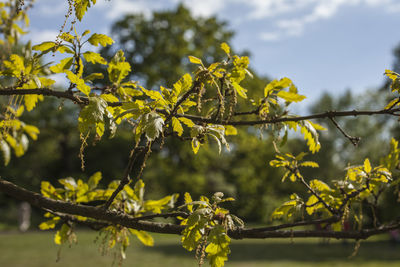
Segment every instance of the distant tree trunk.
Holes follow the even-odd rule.
[[[31,205],[27,202],[23,202],[19,205],[18,214],[18,220],[19,230],[22,232],[24,232],[28,230],[30,226],[31,214]]]

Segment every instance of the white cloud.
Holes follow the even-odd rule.
[[[140,0],[113,0],[111,1],[98,1],[94,8],[103,10],[106,14],[106,19],[115,19],[124,15],[128,13],[141,13],[147,16],[151,15],[152,11],[160,6],[156,2],[152,1]]]
[[[163,8],[170,8],[179,3],[184,3],[186,7],[190,9],[193,15],[198,16],[209,16],[224,12],[229,12],[229,8],[236,7],[243,9],[243,16],[239,18],[232,18],[232,22],[239,19],[241,23],[256,20],[270,20],[269,29],[259,35],[262,40],[269,41],[277,41],[289,37],[298,36],[304,33],[308,25],[332,18],[343,8],[347,6],[366,6],[372,8],[380,8],[385,11],[391,13],[400,12],[400,5],[399,0],[151,0],[118,0],[104,1],[97,1],[97,3],[94,8],[106,15],[104,20],[114,20],[128,13],[141,13],[146,16],[150,16],[154,10],[159,10]],[[40,0],[40,12],[46,15],[58,15],[65,12],[66,8],[65,3],[57,5],[52,4],[53,0]]]
[[[318,2],[318,0],[235,0],[241,4],[249,6],[251,9],[250,15],[249,13],[248,16],[249,19],[261,19],[267,17],[275,17],[284,14],[297,11],[313,3]]]
[[[307,25],[323,20],[331,19],[338,13],[340,9],[349,6],[366,6],[372,8],[377,8],[379,7],[388,12],[400,12],[400,4],[394,0],[308,0],[252,0],[247,0],[248,4],[257,10],[252,11],[253,16],[250,15],[249,18],[256,19],[262,19],[270,17],[275,17],[275,32],[273,31],[265,32],[260,34],[260,39],[268,41],[276,41],[283,38],[293,36],[299,36],[304,32]],[[290,19],[284,18],[288,16],[294,17]],[[305,15],[297,15],[302,13]]]
[[[225,8],[232,0],[200,0],[202,1],[196,0],[173,0],[172,2],[176,4],[179,3],[183,3],[191,12],[194,16],[209,16],[217,14],[219,12]]]
[[[23,38],[32,41],[32,45],[39,44],[45,41],[55,41],[57,36],[59,33],[58,31],[54,30],[45,30],[31,29],[31,30],[26,37]]]

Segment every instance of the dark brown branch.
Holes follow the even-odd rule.
[[[26,89],[12,89],[6,88],[4,89],[0,89],[0,95],[30,95],[34,94],[36,95],[53,96],[59,98],[69,99],[78,104],[87,104],[89,103],[87,98],[85,97],[79,97],[72,94],[66,91],[56,91],[48,88]]]
[[[193,115],[181,114],[175,114],[176,111],[183,102],[192,92],[193,88],[186,93],[178,102],[173,110],[169,115],[169,121],[173,116],[178,117],[184,117],[190,119],[195,122],[237,126],[246,126],[278,123],[283,122],[293,122],[316,119],[340,117],[358,116],[381,115],[386,115],[399,116],[400,108],[385,109],[377,110],[368,110],[334,111],[330,111],[304,116],[283,117],[264,120],[254,120],[234,121],[228,120],[217,121],[213,119]],[[0,90],[0,95],[23,95],[36,94],[69,99],[79,104],[88,104],[88,99],[85,97],[79,97],[75,95],[72,95],[67,92],[63,92],[52,90],[47,88],[29,89],[14,89],[6,88]],[[125,102],[108,102],[109,107],[113,107],[122,106]],[[253,111],[245,112],[237,112],[236,115],[249,115],[255,112]]]
[[[332,216],[332,217],[325,219],[321,219],[306,221],[302,221],[291,223],[287,223],[279,225],[266,227],[253,228],[251,229],[242,230],[242,232],[248,234],[252,233],[256,233],[270,231],[274,231],[282,229],[296,227],[300,226],[315,225],[327,223],[334,223],[339,221],[341,217],[337,216]]]
[[[357,240],[366,239],[372,236],[388,232],[392,230],[398,229],[400,226],[400,222],[398,221],[391,224],[377,228],[368,229],[357,231],[337,231],[315,230],[303,230],[293,231],[289,230],[283,231],[268,231],[264,232],[248,233],[244,230],[238,230],[227,232],[231,237],[235,239],[248,238],[254,238],[258,239],[263,238],[313,238],[320,237],[342,239],[353,239]]]
[[[319,194],[312,188],[311,187],[298,172],[298,169],[292,169],[287,167],[288,170],[293,173],[300,182],[317,198],[320,203],[322,203],[325,208],[329,210],[332,215],[337,215],[338,213],[338,211],[331,207],[327,202],[323,200]]]
[[[101,206],[100,208],[96,207],[88,206],[55,200],[44,197],[39,194],[32,192],[17,186],[14,184],[0,178],[0,191],[22,201],[26,201],[35,206],[40,208],[71,215],[78,215],[94,219],[135,229],[159,233],[180,234],[185,227],[168,223],[151,222],[139,220],[132,216],[112,211],[104,210]]]
[[[175,114],[180,106],[190,95],[198,90],[200,85],[200,82],[196,80],[193,85],[191,89],[186,92],[176,103],[174,107],[165,120],[165,124],[169,122]]]
[[[50,199],[17,186],[10,182],[0,179],[0,191],[20,200],[26,201],[35,206],[55,212],[72,215],[78,215],[101,221],[103,223],[117,224],[129,228],[151,232],[170,234],[181,234],[184,226],[167,223],[150,222],[132,216],[111,211],[100,208],[88,206]],[[357,231],[330,231],[310,230],[288,231],[265,230],[243,229],[239,228],[228,232],[231,237],[236,239],[251,238],[272,238],[327,237],[341,239],[365,239],[371,236],[383,233],[400,228],[400,218],[390,224],[376,228],[368,229]],[[162,217],[168,214],[158,214]],[[170,213],[175,216],[177,213]]]
[[[331,117],[329,118],[338,130],[356,147],[359,143],[361,139],[360,137],[355,137],[351,136],[344,131],[336,121],[333,117]]]
[[[42,209],[44,210],[51,213],[52,214],[59,217],[65,222],[71,222],[76,223],[81,225],[86,226],[92,229],[93,230],[99,230],[110,225],[110,224],[105,222],[88,220],[84,221],[78,219],[74,216],[69,215],[58,212],[54,212],[50,210],[46,209]]]
[[[130,153],[127,166],[126,167],[122,178],[118,186],[114,191],[103,207],[104,209],[108,209],[116,197],[130,181],[130,177],[129,174],[130,174],[137,159],[139,155],[139,152],[143,150],[143,147],[136,146]]]
[[[204,123],[208,123],[226,125],[238,126],[249,125],[247,126],[253,125],[270,124],[284,122],[294,122],[315,119],[327,118],[340,117],[357,116],[376,115],[389,115],[398,116],[397,112],[400,112],[400,108],[399,108],[388,110],[389,109],[376,110],[363,110],[359,111],[355,110],[349,111],[330,111],[304,116],[283,117],[265,120],[256,120],[234,121],[225,121],[227,120],[220,121],[216,121],[212,119],[192,115],[180,114],[174,115],[177,117],[184,117],[190,119],[195,122]]]

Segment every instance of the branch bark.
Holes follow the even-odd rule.
[[[147,216],[139,218],[128,215],[115,212],[96,207],[88,206],[50,199],[36,193],[29,191],[3,179],[0,178],[0,191],[13,197],[20,200],[26,201],[37,207],[59,213],[89,217],[93,219],[98,220],[102,223],[108,223],[115,224],[134,229],[157,233],[174,234],[180,235],[185,226],[167,223],[153,222],[143,220],[155,218],[157,215]],[[371,236],[383,233],[400,228],[400,218],[389,224],[376,228],[360,230],[361,231],[341,231],[301,230],[295,231],[289,230],[281,231],[276,229],[305,225],[303,222],[295,223],[291,226],[287,224],[280,226],[246,229],[239,228],[235,230],[228,231],[228,234],[235,239],[252,238],[250,239],[259,238],[305,238],[326,237],[340,239],[366,239]],[[176,217],[179,213],[170,213],[168,214],[159,214],[160,217]]]
[[[321,113],[313,114],[305,116],[289,116],[264,120],[240,120],[236,121],[226,120],[221,121],[205,117],[183,114],[175,114],[178,107],[192,92],[193,94],[192,87],[180,100],[170,114],[166,114],[170,120],[172,116],[179,117],[184,117],[190,119],[195,122],[237,126],[246,126],[278,123],[283,122],[295,122],[307,120],[340,117],[360,116],[381,115],[399,116],[400,108],[385,109],[377,110],[360,110],[338,111],[328,111]],[[85,97],[78,96],[65,92],[52,90],[48,88],[26,89],[19,89],[5,88],[0,90],[0,95],[24,95],[35,94],[68,99],[78,104],[88,104],[88,99]],[[123,102],[108,102],[109,107],[115,107],[122,106]],[[254,111],[246,111],[242,112],[237,112],[236,115],[247,115],[254,114]]]

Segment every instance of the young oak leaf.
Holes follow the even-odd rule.
[[[182,126],[180,122],[177,118],[173,117],[172,119],[172,123],[173,131],[177,133],[179,135],[177,136],[182,136],[183,132],[184,131]]]
[[[77,89],[86,95],[89,96],[90,90],[91,90],[90,86],[86,85],[84,80],[78,77],[79,76],[73,73],[73,72],[69,70],[65,70],[64,72],[66,73],[67,77],[70,81],[72,83],[76,85]]]
[[[197,64],[202,65],[202,63],[201,59],[198,58],[193,56],[188,56],[190,62],[194,64]]]
[[[114,40],[110,37],[104,34],[100,34],[94,33],[87,41],[91,44],[95,46],[98,46],[99,44],[104,47],[108,45],[110,45],[114,43]]]
[[[220,47],[221,47],[221,48],[228,56],[230,53],[230,48],[228,44],[224,42],[223,42]]]
[[[87,62],[89,62],[93,64],[99,63],[100,64],[106,65],[107,63],[107,61],[98,53],[93,52],[89,51],[88,51],[84,53],[83,52],[83,56]]]

